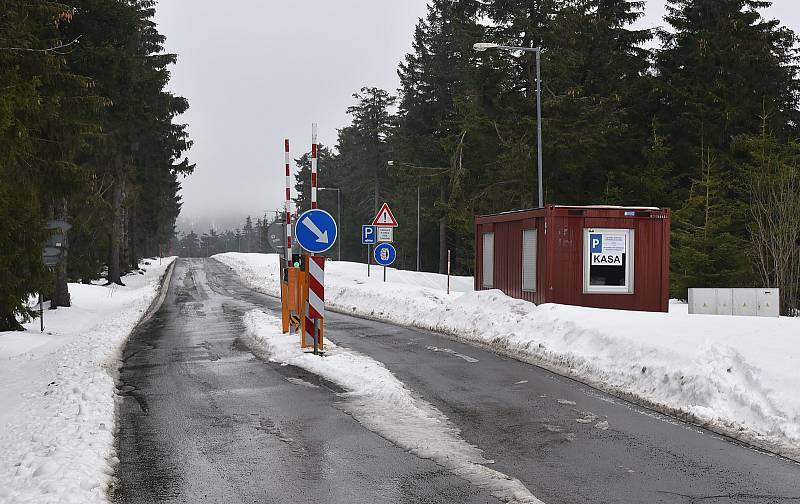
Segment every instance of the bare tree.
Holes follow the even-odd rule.
[[[774,149],[774,139],[763,139],[756,154],[760,159],[760,165],[750,180],[751,205],[750,210],[752,220],[749,226],[752,246],[752,255],[760,277],[766,287],[775,287],[780,288],[781,315],[800,316],[800,169],[797,164],[796,156],[785,156]]]

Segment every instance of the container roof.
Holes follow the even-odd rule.
[[[607,205],[585,205],[581,206],[577,205],[552,205],[556,208],[565,208],[588,209],[610,209],[633,210],[659,210],[662,209],[658,207],[646,206],[629,206]]]
[[[649,206],[630,206],[608,205],[554,205],[546,205],[555,208],[582,209],[598,209],[621,210],[639,210],[656,211],[663,209],[659,207]],[[512,214],[524,212],[540,211],[544,209],[538,207],[536,208],[532,208],[512,210],[490,214],[486,214],[485,216],[496,216]]]

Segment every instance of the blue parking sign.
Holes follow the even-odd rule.
[[[368,225],[362,225],[362,244],[366,244],[368,245],[376,243],[377,239],[377,233],[376,226]]]
[[[589,237],[590,239],[590,253],[595,254],[599,254],[603,253],[603,235],[599,233],[590,233]]]

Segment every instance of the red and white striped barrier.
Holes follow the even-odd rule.
[[[291,266],[292,254],[292,237],[291,214],[291,179],[290,160],[289,139],[285,139],[285,169],[286,185],[285,204],[286,238],[286,254],[287,266]]]
[[[309,256],[308,278],[309,288],[309,316],[313,319],[324,319],[325,308],[324,307],[324,276],[325,256]]]
[[[304,346],[314,346],[315,335],[319,336],[322,332],[323,323],[325,311],[324,302],[324,276],[325,256],[309,256],[307,277],[308,289],[308,300],[304,328]]]
[[[317,123],[312,123],[312,139],[311,162],[311,209],[317,209],[317,179],[318,175],[317,144]]]

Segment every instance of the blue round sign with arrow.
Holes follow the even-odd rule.
[[[382,266],[388,266],[392,264],[396,258],[396,250],[392,244],[387,243],[383,243],[374,248],[374,256],[376,263]]]
[[[321,253],[330,249],[333,245],[337,237],[337,225],[334,219],[329,213],[324,210],[318,209],[313,209],[305,212],[299,216],[295,229],[296,239],[299,245],[304,249],[312,253]]]

